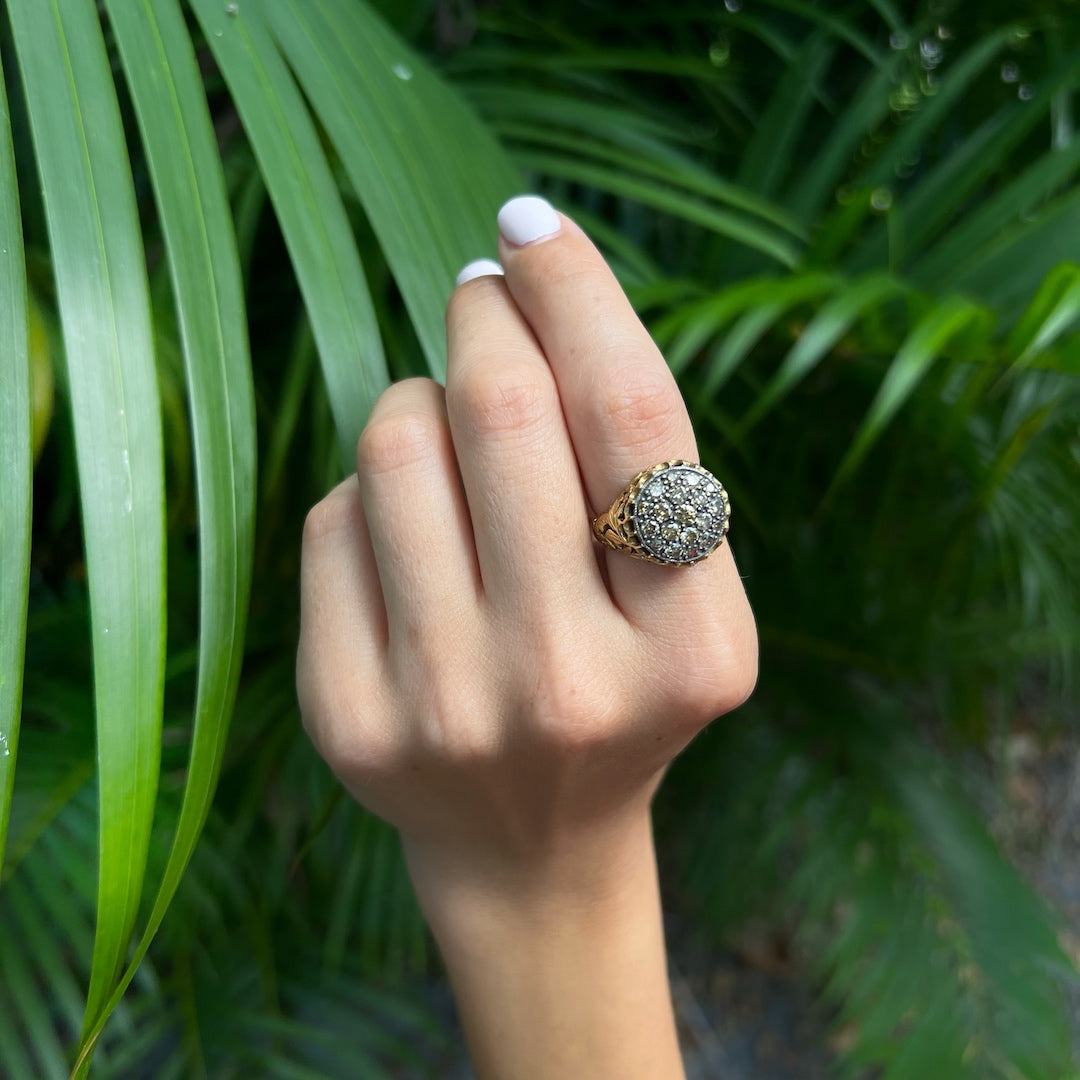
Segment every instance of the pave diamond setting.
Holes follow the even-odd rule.
[[[702,466],[687,462],[675,461],[656,466],[635,478],[625,512],[628,538],[640,544],[645,556],[665,564],[688,565],[704,559],[721,544],[728,529],[730,506],[725,490],[718,480]]]

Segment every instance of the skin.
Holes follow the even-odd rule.
[[[304,533],[298,687],[305,728],[352,796],[399,829],[416,895],[444,956],[480,1080],[665,1080],[684,1077],[670,1004],[649,804],[669,763],[708,722],[743,703],[757,680],[757,641],[752,614],[728,546],[690,568],[653,566],[601,548],[591,537],[590,522],[641,468],[672,458],[698,459],[692,427],[672,375],[599,253],[573,221],[561,216],[559,232],[521,247],[499,238],[504,276],[479,277],[455,289],[447,307],[447,387],[419,378],[395,384],[381,396],[358,443],[356,472],[311,510]]]

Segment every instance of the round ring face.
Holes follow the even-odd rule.
[[[698,465],[681,463],[664,467],[644,478],[640,491],[632,498],[628,507],[630,520],[642,546],[648,554],[663,562],[673,564],[690,564],[705,558],[721,543],[727,531],[730,508],[725,489],[709,471]]]

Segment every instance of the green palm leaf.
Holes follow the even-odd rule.
[[[740,167],[739,181],[748,188],[771,196],[778,193],[785,178],[784,173],[797,158],[797,147],[805,131],[806,120],[820,92],[819,84],[834,55],[836,42],[821,32],[810,36],[786,70],[757,125],[754,137],[743,155]]]
[[[1080,190],[1072,190],[1044,208],[1034,221],[1022,223],[1007,230],[981,252],[979,262],[962,272],[958,285],[997,307],[1006,322],[1018,317],[1030,299],[1039,289],[1045,277],[1057,264],[1074,261],[1077,253],[1074,238],[1080,228]]]
[[[690,198],[677,189],[572,157],[534,151],[520,151],[516,156],[523,167],[538,174],[574,181],[633,200],[703,227],[766,255],[782,266],[793,268],[798,264],[799,245],[787,236],[745,214],[715,207],[699,198]]]
[[[681,375],[706,344],[720,334],[729,323],[746,311],[768,303],[778,294],[784,292],[788,283],[771,278],[748,280],[729,287],[716,295],[698,299],[671,309],[667,316],[653,327],[653,333],[664,348],[668,363],[675,375]]]
[[[383,347],[370,294],[346,211],[312,117],[263,20],[250,5],[241,16],[230,15],[225,6],[212,0],[190,0],[227,83],[245,128],[279,221],[299,283],[318,350],[336,426],[342,467],[352,468],[356,441],[376,396],[388,383]]]
[[[518,143],[569,152],[569,158],[554,158],[565,167],[583,163],[583,157],[595,158],[611,169],[601,187],[610,190],[613,178],[631,172],[729,206],[733,210],[757,216],[800,240],[806,240],[806,230],[784,208],[761,197],[762,184],[734,184],[701,166],[695,159],[671,146],[672,132],[650,123],[648,118],[617,106],[599,106],[560,94],[540,94],[500,87],[496,92],[470,87],[469,97],[483,109],[497,135]],[[569,178],[580,178],[576,172],[570,172]]]
[[[83,1050],[85,1056],[140,962],[167,909],[198,838],[216,785],[241,666],[253,547],[255,478],[254,404],[241,279],[220,161],[195,59],[176,0],[144,0],[139,4],[107,2],[107,7],[137,110],[165,239],[187,369],[201,522],[201,554],[199,676],[189,777],[171,856],[142,940],[108,1002],[90,1019]]]
[[[1024,365],[1054,344],[1058,339],[1075,325],[1080,315],[1080,266],[1073,264],[1062,264],[1049,273],[1023,313],[1010,332],[1005,348],[1006,353],[1019,365]]]
[[[825,297],[836,290],[841,280],[828,272],[807,272],[776,284],[738,319],[724,338],[711,350],[707,361],[703,391],[708,397],[716,394],[766,333],[796,306]]]
[[[978,267],[986,251],[1000,239],[1003,230],[1038,213],[1049,199],[1070,183],[1080,169],[1080,139],[1070,145],[1043,155],[945,235],[922,256],[912,269],[912,277],[927,288],[956,278],[959,272]]]
[[[939,82],[935,83],[933,96],[922,99],[914,116],[898,131],[872,165],[862,182],[869,187],[894,183],[898,167],[918,156],[927,138],[945,122],[975,81],[998,56],[1015,34],[1015,27],[1001,27],[983,37],[954,61],[950,62]]]
[[[903,283],[887,274],[875,274],[853,284],[827,302],[808,325],[754,403],[742,422],[742,429],[746,430],[753,426],[817,365],[863,314],[905,294],[907,288]]]
[[[51,239],[76,439],[91,606],[99,765],[100,863],[97,931],[87,1010],[88,1022],[99,1014],[122,969],[141,894],[158,780],[164,650],[164,526],[163,457],[144,256],[121,120],[95,5],[84,0],[13,1],[8,7],[31,120]]]
[[[66,1053],[54,1025],[51,1002],[46,999],[35,976],[35,964],[48,974],[54,955],[51,951],[48,927],[20,920],[18,935],[7,933],[0,957],[0,981],[8,1000],[2,1003],[4,1009],[12,1014],[26,1034],[25,1041],[37,1064],[33,1075],[51,1080],[62,1080],[67,1074]],[[20,908],[25,912],[26,900],[16,882],[10,902],[17,918]]]
[[[1028,101],[1017,101],[1000,109],[976,128],[925,174],[892,210],[901,216],[906,256],[920,252],[939,235],[944,226],[969,203],[974,193],[993,176],[1005,167],[1010,155],[1046,116],[1061,89],[1074,84],[1080,69],[1080,50],[1073,50],[1065,56]],[[889,237],[883,228],[862,246],[850,263],[852,271],[878,265],[888,258]]]
[[[790,186],[786,203],[795,212],[808,221],[819,215],[832,198],[835,190],[849,168],[854,152],[860,141],[888,115],[890,108],[889,94],[904,60],[900,54],[893,54],[882,61],[878,68],[870,74],[852,98],[851,102],[833,124],[829,135],[808,166]]]
[[[342,0],[287,0],[264,8],[259,16],[268,22],[335,147],[386,256],[416,330],[430,372],[440,378],[445,368],[443,310],[457,271],[469,260],[494,250],[493,219],[499,205],[519,188],[519,181],[487,131],[417,55],[396,39],[367,7]],[[236,21],[251,17],[246,10]]]
[[[0,69],[0,548],[5,554],[0,567],[0,869],[3,865],[18,743],[29,572],[32,483],[30,366],[27,298],[22,235],[14,159],[3,73]]]
[[[911,395],[934,361],[953,340],[973,326],[979,326],[983,340],[988,338],[993,325],[993,313],[961,297],[950,297],[935,306],[915,325],[890,364],[887,373],[847,454],[838,468],[827,499],[838,484],[842,483],[860,463],[886,426]]]

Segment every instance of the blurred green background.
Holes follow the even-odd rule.
[[[463,263],[494,252],[496,207],[522,190],[543,192],[597,238],[681,382],[707,463],[725,480],[734,504],[733,546],[760,624],[762,677],[753,702],[708,730],[674,765],[655,806],[674,956],[710,964],[760,938],[807,995],[833,1075],[901,1080],[1060,1080],[1074,1076],[1080,830],[1070,912],[1042,900],[994,839],[1009,819],[1009,748],[1077,747],[1076,663],[1080,646],[1080,142],[1080,4],[765,0],[659,4],[286,0],[3,0],[0,33],[0,1067],[3,1077],[445,1077],[460,1049],[393,833],[345,799],[300,732],[293,687],[299,542],[304,513],[341,475],[372,399],[390,378],[442,371],[442,306]],[[772,1076],[714,1063],[698,1076]],[[790,1076],[825,1075],[808,1057]]]

